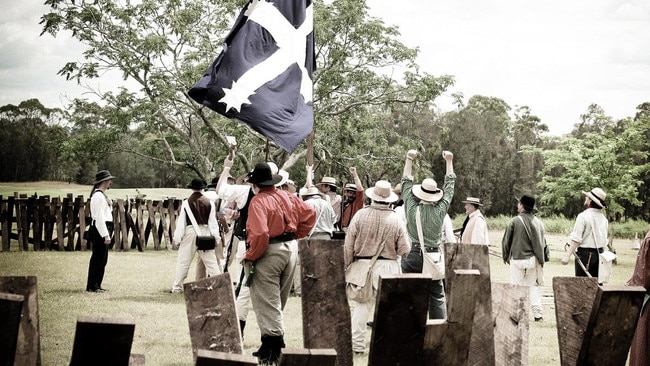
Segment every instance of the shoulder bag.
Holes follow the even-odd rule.
[[[445,279],[445,261],[440,247],[438,252],[427,253],[425,249],[424,239],[421,220],[420,209],[419,204],[416,209],[415,219],[419,242],[422,253],[423,261],[422,273],[430,275],[433,280]]]
[[[359,302],[366,302],[373,298],[372,283],[372,277],[370,271],[383,249],[385,244],[383,241],[377,252],[370,261],[360,260],[353,261],[348,267],[345,274],[346,282],[346,294],[349,300],[353,300]]]
[[[191,222],[196,233],[195,243],[198,250],[214,250],[216,246],[216,238],[211,235],[202,235],[198,229],[198,225],[194,216],[192,212],[187,203],[187,199],[183,202],[184,208]]]

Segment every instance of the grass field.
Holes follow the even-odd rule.
[[[176,252],[148,250],[144,252],[110,252],[104,284],[111,291],[104,293],[86,293],[84,289],[90,252],[20,252],[16,251],[0,253],[0,276],[18,276],[33,275],[38,277],[41,341],[42,365],[61,365],[69,363],[77,316],[87,315],[135,319],[136,325],[132,352],[146,355],[146,365],[192,365],[192,354],[183,295],[169,294],[175,268]],[[551,284],[553,276],[572,276],[573,266],[562,266],[559,261],[564,236],[549,236],[552,260],[545,266],[546,286],[542,288],[545,314],[543,323],[530,322],[529,365],[559,365],[559,352]],[[301,303],[299,298],[291,297],[285,310],[287,334],[285,340],[288,347],[302,347],[302,334]],[[631,249],[632,241],[618,241],[618,264],[615,268],[610,285],[622,285],[630,277],[635,263],[637,251]],[[245,353],[250,355],[259,345],[259,332],[252,312],[244,336]],[[509,268],[497,256],[490,256],[492,282],[509,282]],[[494,230],[490,235],[493,243],[499,243],[502,233]],[[367,357],[355,356],[355,365],[367,365]],[[500,252],[499,246],[492,246],[491,250]],[[190,268],[190,280],[194,275],[194,268]]]

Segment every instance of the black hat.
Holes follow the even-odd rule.
[[[109,171],[107,170],[102,170],[98,172],[97,172],[95,176],[95,180],[94,184],[98,184],[99,183],[107,180],[114,179],[115,177],[111,175]]]
[[[216,187],[218,183],[219,177],[216,177],[212,179],[210,184],[207,184],[207,188],[214,188]]]
[[[206,186],[206,182],[200,178],[194,178],[188,186],[186,187],[194,190],[201,190],[205,188]]]
[[[529,212],[533,212],[537,211],[537,209],[535,205],[536,201],[534,197],[534,196],[527,194],[523,194],[519,200],[518,198],[518,202],[521,203],[525,210]]]
[[[280,182],[283,178],[280,174],[273,175],[271,168],[267,163],[259,162],[261,163],[257,163],[253,171],[249,173],[248,182],[260,186],[272,186]]]

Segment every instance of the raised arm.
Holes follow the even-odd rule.
[[[443,159],[446,161],[446,175],[452,174],[454,173],[453,166],[453,154],[449,151],[443,151],[442,154]]]
[[[230,170],[233,165],[234,161],[232,158],[233,154],[229,154],[224,160],[223,169],[219,178],[216,188],[215,188],[217,193],[221,192],[221,188],[222,188],[224,184],[227,184],[227,181],[230,174]]]
[[[414,158],[417,157],[418,153],[417,150],[409,150],[406,154],[406,158],[403,172],[403,176],[406,177],[412,177],[412,166]]]
[[[362,183],[359,177],[357,172],[356,167],[350,167],[349,170],[354,179],[354,183],[356,186],[358,191],[364,190]]]
[[[313,165],[306,164],[306,179],[304,187],[307,188],[313,186]]]

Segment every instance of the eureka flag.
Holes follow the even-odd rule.
[[[315,66],[313,32],[313,6],[310,0],[251,0],[241,12],[225,41],[222,52],[207,70],[205,75],[187,92],[195,101],[227,117],[239,119],[290,153],[311,133],[313,127],[312,84],[311,76]]]

